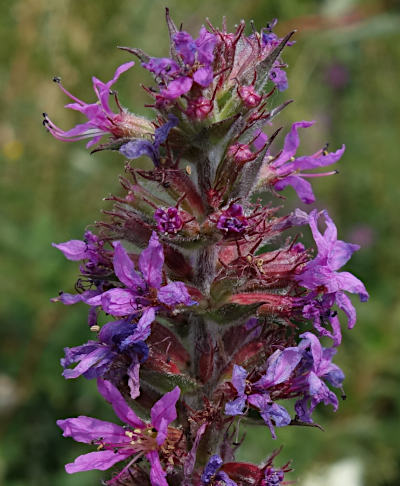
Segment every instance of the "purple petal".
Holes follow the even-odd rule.
[[[87,258],[87,245],[85,241],[79,240],[71,240],[66,242],[58,244],[52,243],[52,246],[60,250],[68,260],[74,261],[78,261]]]
[[[93,77],[93,86],[95,91],[104,110],[109,114],[113,114],[109,106],[108,101],[110,93],[110,89],[112,85],[116,82],[122,73],[133,67],[135,63],[132,61],[123,64],[117,68],[112,79],[106,83],[102,82],[95,77]]]
[[[225,408],[225,414],[228,415],[234,416],[235,415],[240,415],[242,414],[246,404],[246,397],[245,395],[241,395],[234,400],[226,403]]]
[[[106,450],[102,451],[92,452],[77,457],[73,463],[70,463],[65,466],[66,472],[70,474],[78,472],[91,470],[95,469],[100,470],[106,470],[113,466],[116,463],[123,460],[132,455],[132,451],[123,451],[119,450],[117,454],[112,450]]]
[[[167,429],[169,424],[176,419],[177,415],[176,410],[176,403],[180,395],[180,388],[177,386],[171,391],[167,393],[159,400],[154,404],[151,410],[151,420],[152,424],[158,431],[157,438],[157,442],[160,446],[167,436]]]
[[[140,385],[139,376],[140,364],[138,359],[136,355],[132,360],[132,362],[128,368],[127,372],[128,376],[128,384],[130,391],[130,395],[132,399],[136,399],[140,394]]]
[[[158,150],[159,146],[167,140],[170,130],[175,127],[179,124],[179,120],[178,119],[175,115],[169,113],[168,117],[168,121],[155,130],[155,134],[154,145],[157,150]]]
[[[309,332],[306,332],[298,336],[303,339],[306,340],[305,345],[309,345],[311,352],[313,360],[313,369],[318,370],[321,364],[322,360],[322,347],[317,337],[313,334]]]
[[[153,486],[169,486],[165,478],[166,474],[162,468],[159,458],[158,452],[154,450],[147,453],[146,456],[150,463],[151,468],[150,469],[150,481]]]
[[[295,410],[297,415],[301,421],[308,423],[312,423],[313,421],[311,417],[311,411],[308,405],[309,396],[308,398],[308,396],[296,401],[295,406]]]
[[[218,481],[222,481],[222,483],[221,484],[225,486],[238,486],[236,482],[230,479],[228,475],[223,471],[219,471],[216,476],[217,482],[218,485]]]
[[[205,484],[211,483],[210,482],[221,466],[222,466],[223,462],[222,458],[218,455],[217,456],[216,454],[211,456],[208,462],[205,467],[201,477],[201,481]]]
[[[253,144],[256,151],[259,151],[263,149],[268,140],[268,137],[265,133],[260,130],[256,130],[254,133],[255,139],[253,139]]]
[[[145,341],[151,333],[151,324],[155,319],[155,310],[152,306],[144,311],[142,316],[139,321],[135,330],[132,335],[129,336],[122,341],[121,346],[122,349],[129,347],[130,345],[139,341]]]
[[[65,369],[62,374],[66,379],[76,378],[83,374],[87,371],[92,367],[101,363],[102,367],[105,363],[105,358],[110,358],[111,361],[113,355],[107,347],[99,345],[98,348],[88,354],[84,357],[80,357],[80,363],[73,369]]]
[[[192,78],[184,76],[176,79],[177,80],[172,81],[168,84],[167,89],[163,90],[161,93],[165,98],[173,100],[186,93],[191,89],[193,82]]]
[[[72,305],[82,301],[82,294],[73,294],[62,292],[61,292],[59,296],[56,297],[51,299],[52,302],[56,302],[59,301],[66,305]]]
[[[365,302],[369,299],[369,295],[365,288],[364,284],[355,276],[348,272],[340,272],[335,274],[335,281],[331,283],[335,290],[330,290],[329,284],[327,287],[330,292],[332,291],[343,290],[353,293],[358,294],[361,302]]]
[[[312,204],[315,200],[315,196],[313,192],[311,184],[303,178],[297,175],[291,175],[279,180],[274,184],[274,188],[278,191],[282,190],[289,185],[293,187],[301,201],[307,204]]]
[[[151,288],[152,287],[159,289],[162,282],[162,270],[164,262],[164,257],[163,248],[155,231],[153,232],[148,246],[141,254],[139,258],[139,266],[144,278]]]
[[[283,150],[281,154],[272,164],[273,168],[277,168],[287,161],[296,154],[297,149],[299,145],[300,141],[298,133],[298,128],[300,127],[304,128],[312,126],[315,122],[314,121],[310,122],[305,121],[301,121],[293,124],[289,132],[285,138]]]
[[[306,156],[298,157],[293,163],[293,170],[307,170],[330,165],[337,162],[342,156],[345,150],[345,145],[341,145],[343,146],[335,152],[332,152],[325,155],[315,156]]]
[[[238,395],[243,395],[245,390],[246,383],[247,371],[242,367],[235,364],[233,368],[231,382],[236,389],[238,393]]]
[[[211,65],[214,59],[214,49],[217,43],[217,37],[213,34],[207,31],[203,25],[200,30],[199,35],[195,42],[197,49],[197,58],[200,63],[207,66]]]
[[[99,439],[102,438],[109,443],[119,443],[121,440],[126,438],[125,431],[122,427],[112,423],[85,416],[80,416],[76,418],[71,418],[57,421],[57,425],[63,430],[63,437],[70,437],[79,442],[90,443]]]
[[[284,351],[279,350],[275,351],[269,358],[267,362],[268,366],[266,374],[261,379],[255,383],[256,386],[265,389],[284,382],[289,379],[290,376],[302,358],[302,354],[297,347],[292,347],[282,350]]]
[[[184,465],[184,469],[185,479],[192,474],[195,465],[198,446],[203,435],[207,427],[207,423],[203,423],[197,430],[196,436],[191,449],[188,455],[185,460]]]
[[[339,308],[340,308],[344,311],[348,318],[348,328],[351,329],[353,328],[356,322],[356,311],[349,297],[342,292],[337,292],[335,295],[336,302]]]
[[[123,283],[129,288],[136,289],[145,287],[145,284],[141,276],[135,271],[133,263],[125,249],[119,241],[113,242],[114,250],[113,263],[115,272],[119,280]]]
[[[159,156],[154,146],[150,141],[146,140],[137,139],[128,142],[120,147],[119,151],[127,158],[131,160],[137,159],[142,156],[147,156],[152,160],[155,165],[158,165],[158,160]]]
[[[197,304],[196,302],[192,300],[190,296],[184,283],[182,282],[173,282],[161,287],[158,291],[158,300],[168,306],[173,307],[179,304],[183,304],[189,306]]]
[[[145,428],[145,425],[142,421],[128,405],[122,395],[117,388],[108,381],[100,379],[97,379],[98,389],[100,393],[112,406],[116,414],[124,423],[140,428]]]
[[[176,51],[180,54],[184,62],[189,65],[193,65],[195,59],[195,55],[197,50],[196,45],[191,35],[184,31],[174,34],[173,39]]]
[[[166,75],[174,75],[179,71],[179,67],[177,63],[173,60],[169,58],[151,58],[148,63],[142,63],[142,67],[143,67],[157,76]]]
[[[102,293],[100,296],[90,299],[86,302],[90,305],[101,305],[104,311],[115,316],[125,316],[134,313],[137,309],[136,300],[136,296],[131,290],[115,288]]]
[[[203,87],[207,87],[212,83],[213,79],[213,71],[211,67],[204,67],[197,69],[197,71],[193,74],[193,78],[196,83]]]
[[[272,69],[271,69],[269,74],[269,78],[276,86],[279,91],[285,91],[288,87],[288,83],[287,76],[286,72],[282,69],[278,68],[274,68]]]

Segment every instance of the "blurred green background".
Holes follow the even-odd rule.
[[[68,477],[62,466],[86,448],[62,437],[55,420],[81,414],[112,420],[111,412],[98,397],[93,383],[83,379],[64,381],[59,364],[63,347],[81,344],[88,338],[85,305],[66,308],[48,301],[62,289],[71,291],[78,272],[76,264],[67,261],[49,243],[81,237],[85,227],[100,216],[99,210],[108,206],[101,199],[110,192],[119,192],[117,177],[122,170],[122,159],[115,153],[88,154],[84,142],[69,144],[54,140],[41,125],[41,112],[46,111],[59,126],[66,129],[83,120],[78,114],[62,109],[67,99],[51,81],[52,75],[60,75],[69,90],[84,100],[93,100],[91,75],[107,81],[118,65],[132,58],[114,47],[118,45],[137,46],[156,56],[167,55],[167,35],[162,12],[167,3],[177,23],[184,22],[185,29],[196,35],[206,16],[217,26],[225,13],[230,28],[242,18],[254,21],[259,29],[274,17],[279,17],[278,35],[297,27],[296,45],[286,50],[290,90],[278,96],[296,100],[278,119],[283,125],[300,120],[317,119],[317,125],[303,133],[301,151],[310,154],[329,140],[332,151],[345,142],[348,150],[339,165],[340,175],[313,181],[319,208],[327,207],[337,224],[342,239],[364,245],[346,268],[364,280],[371,295],[369,303],[358,307],[358,326],[345,335],[337,360],[347,374],[345,386],[348,397],[337,414],[322,407],[317,418],[327,431],[310,428],[285,428],[274,443],[265,429],[250,430],[241,458],[261,461],[272,449],[285,444],[278,464],[291,457],[301,486],[310,472],[322,473],[322,479],[313,484],[325,486],[324,468],[346,458],[354,459],[363,469],[363,485],[391,486],[400,485],[400,304],[399,295],[400,251],[399,137],[400,133],[400,7],[396,1],[360,0],[163,0],[74,0],[4,0],[0,9],[0,86],[1,90],[0,149],[0,304],[1,312],[0,365],[0,483],[8,486],[97,485],[102,474],[86,473]],[[151,81],[138,64],[117,83],[121,102],[133,112],[152,115],[142,106],[148,101],[139,85]],[[289,198],[288,205],[297,206],[296,198]]]

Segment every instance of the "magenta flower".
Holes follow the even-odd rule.
[[[351,301],[344,291],[357,294],[362,302],[368,301],[369,296],[364,285],[360,280],[350,273],[337,271],[350,259],[353,252],[359,249],[358,245],[347,243],[337,239],[337,230],[334,223],[326,211],[318,212],[314,209],[309,216],[309,223],[318,251],[316,258],[306,264],[303,271],[295,278],[301,285],[315,292],[324,294],[325,301],[320,301],[318,306],[314,302],[304,308],[305,317],[316,317],[317,312],[323,317],[327,306],[322,304],[332,305],[333,301],[344,311],[348,318],[348,327],[352,328],[356,321],[356,311]],[[325,219],[326,227],[324,234],[320,233],[318,229],[318,220],[322,213]],[[340,344],[340,329],[336,327],[336,344]],[[334,318],[333,325],[338,324]],[[313,299],[316,294],[312,294]]]
[[[76,141],[91,138],[86,147],[90,147],[99,142],[103,135],[111,134],[114,138],[131,137],[153,132],[153,126],[144,118],[133,115],[118,105],[119,109],[119,113],[114,113],[111,109],[109,103],[110,90],[121,74],[131,68],[135,62],[128,62],[118,67],[112,79],[105,83],[93,76],[93,89],[99,101],[89,104],[77,98],[65,89],[58,78],[54,78],[64,93],[74,101],[74,103],[68,104],[64,107],[78,111],[85,115],[89,121],[85,123],[77,125],[68,131],[64,131],[58,127],[44,114],[45,118],[44,122],[46,127],[55,138],[64,141]]]
[[[151,58],[149,62],[141,64],[142,66],[154,74],[159,81],[162,88],[158,97],[161,104],[166,100],[171,101],[189,92],[195,83],[202,88],[208,87],[213,82],[213,71],[212,66],[214,59],[214,49],[217,43],[217,37],[202,27],[198,38],[194,40],[191,35],[184,31],[177,32],[173,36],[174,47],[181,60],[182,65],[180,67],[174,60],[166,58]]]
[[[217,228],[226,233],[227,234],[242,233],[249,224],[249,223],[243,212],[243,208],[240,204],[232,203],[227,210],[223,211],[217,222]]]
[[[163,248],[158,239],[157,234],[153,232],[148,246],[141,254],[139,258],[139,268],[141,273],[136,272],[132,261],[120,242],[114,242],[114,256],[113,261],[115,273],[120,281],[127,288],[114,288],[84,301],[90,306],[101,306],[104,311],[115,316],[126,316],[143,312],[142,316],[138,323],[138,329],[142,332],[144,340],[150,331],[150,324],[154,319],[156,310],[163,306],[173,308],[181,304],[189,306],[194,304],[183,282],[172,282],[162,287],[164,257]]]
[[[322,401],[325,405],[331,404],[336,412],[338,405],[338,400],[336,396],[328,387],[325,382],[326,381],[334,387],[340,388],[344,379],[344,375],[341,369],[336,365],[332,363],[332,358],[336,352],[336,348],[323,348],[320,343],[317,337],[310,332],[306,332],[299,336],[304,339],[299,344],[298,348],[303,351],[303,360],[299,372],[299,376],[294,379],[292,383],[292,390],[304,392],[304,397],[296,402],[295,409],[299,419],[305,422],[312,422],[311,415],[316,406]]]
[[[305,156],[295,157],[300,142],[298,132],[299,127],[307,127],[312,126],[314,122],[301,121],[293,124],[289,132],[285,138],[283,150],[278,155],[274,157],[267,155],[260,172],[260,180],[264,183],[272,185],[276,190],[280,191],[290,184],[293,187],[301,200],[305,203],[309,204],[315,202],[315,197],[310,183],[304,179],[307,178],[318,177],[332,175],[338,172],[334,171],[323,173],[302,173],[303,170],[309,170],[330,165],[338,161],[341,157],[345,149],[344,145],[335,152],[329,153],[323,150],[317,152],[310,156]],[[259,133],[255,143],[257,149],[261,148],[267,140],[267,136],[263,133]]]
[[[244,368],[238,365],[234,365],[231,382],[236,390],[238,395],[236,399],[227,403],[225,407],[225,413],[228,415],[240,415],[244,413],[244,409],[247,403],[259,409],[261,416],[270,429],[273,438],[276,438],[272,419],[277,427],[282,427],[288,425],[291,421],[290,416],[284,407],[277,404],[272,401],[267,390],[272,387],[287,381],[301,360],[302,355],[298,348],[293,347],[282,350],[277,350],[270,356],[267,362],[267,371],[258,381],[253,384],[246,381],[248,374]]]
[[[175,387],[172,391],[167,393],[152,406],[151,413],[151,423],[143,422],[127,404],[118,389],[106,381],[98,380],[98,388],[103,397],[111,404],[116,414],[127,426],[124,427],[89,417],[83,416],[57,421],[57,425],[62,429],[64,437],[71,437],[80,442],[99,445],[97,451],[82,455],[76,458],[74,462],[66,465],[66,472],[73,473],[95,469],[107,470],[116,463],[134,456],[125,468],[120,472],[119,477],[144,454],[151,465],[150,478],[152,486],[168,486],[160,461],[158,452],[162,445],[170,440],[168,427],[176,418],[176,404],[180,395],[180,387]]]
[[[175,207],[170,207],[166,209],[158,208],[154,214],[154,218],[157,223],[157,229],[161,232],[171,234],[176,234],[183,227],[183,223],[182,219],[179,214],[179,210]]]
[[[98,341],[91,340],[80,346],[64,349],[65,357],[61,360],[61,364],[64,368],[63,375],[66,379],[76,378],[82,375],[88,379],[101,377],[117,384],[127,375],[131,398],[135,399],[140,395],[139,382],[139,374],[140,364],[147,359],[149,351],[148,347],[144,341],[147,336],[143,333],[143,329],[126,319],[107,323],[101,329],[98,335]],[[73,369],[67,368],[74,363],[79,363]]]

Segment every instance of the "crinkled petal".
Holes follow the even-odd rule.
[[[207,30],[203,25],[200,30],[199,35],[195,42],[197,49],[197,58],[200,63],[209,66],[213,63],[214,57],[214,49],[217,43],[217,37],[213,34],[207,31]]]
[[[155,318],[155,310],[152,306],[144,311],[142,316],[139,321],[135,330],[132,334],[123,340],[121,344],[121,349],[128,348],[130,345],[139,341],[145,341],[151,333],[151,325]]]
[[[85,241],[79,240],[71,240],[66,242],[57,244],[53,243],[52,242],[52,246],[60,250],[68,260],[74,261],[78,261],[87,258],[87,245]]]
[[[114,250],[113,263],[115,272],[119,280],[123,283],[129,288],[135,289],[140,288],[145,288],[145,283],[142,277],[135,271],[133,263],[125,249],[119,241],[113,242]]]
[[[231,382],[236,389],[238,393],[238,395],[243,395],[245,390],[246,383],[247,371],[242,367],[235,364],[233,367],[232,376]]]
[[[132,451],[119,451],[115,454],[113,450],[106,450],[102,451],[92,452],[77,457],[73,463],[70,463],[65,466],[66,472],[70,474],[78,472],[91,470],[95,469],[104,471],[108,469],[118,462],[123,460],[132,455]]]
[[[352,274],[348,272],[340,272],[335,274],[335,291],[340,290],[344,290],[353,293],[358,294],[361,302],[365,302],[369,299],[369,295],[365,288],[364,284],[356,277]],[[331,291],[329,287],[328,285],[328,290]]]
[[[140,385],[139,376],[140,364],[136,355],[132,360],[132,361],[127,371],[128,377],[128,384],[130,391],[130,395],[132,399],[136,399],[140,394]]]
[[[170,423],[175,420],[177,416],[176,409],[176,403],[178,400],[181,392],[179,387],[177,385],[173,390],[167,393],[159,400],[154,404],[151,410],[151,423],[158,430],[157,438],[157,442],[159,445],[163,443],[167,435],[167,428]]]
[[[293,187],[301,201],[307,204],[312,204],[315,200],[315,196],[313,192],[311,184],[306,180],[300,176],[296,175],[291,175],[279,180],[274,184],[274,188],[278,191],[282,191],[285,187],[289,185]]]
[[[117,388],[108,381],[100,379],[97,380],[98,388],[100,393],[112,406],[117,416],[125,423],[133,426],[134,427],[143,428],[146,426],[142,421],[128,405],[122,395]]]
[[[168,486],[166,479],[166,474],[162,468],[159,458],[158,452],[154,450],[147,453],[146,456],[150,463],[150,481],[153,486]]]
[[[196,436],[191,449],[185,460],[184,465],[184,472],[186,480],[190,476],[193,471],[195,465],[196,459],[197,450],[201,439],[207,427],[207,423],[203,423],[197,430]]]
[[[80,417],[61,420],[57,420],[57,424],[63,431],[63,437],[71,437],[76,441],[86,443],[90,443],[102,437],[107,443],[119,443],[121,440],[126,438],[125,431],[122,427],[112,423],[85,416],[78,416]]]
[[[246,397],[245,395],[241,395],[234,400],[226,403],[225,408],[225,414],[228,415],[234,416],[235,415],[239,415],[243,414],[243,411],[245,407],[246,401]]]
[[[171,100],[175,99],[184,94],[188,92],[191,88],[193,83],[193,79],[189,77],[183,76],[172,81],[168,84],[167,89],[163,90],[161,93],[164,97]]]
[[[66,379],[76,378],[81,375],[88,371],[90,368],[95,367],[101,363],[101,367],[103,367],[106,361],[111,361],[113,357],[113,354],[108,347],[100,345],[96,349],[85,356],[81,355],[80,358],[80,363],[73,369],[65,369],[62,374]]]
[[[137,159],[142,156],[146,156],[150,158],[157,167],[159,162],[159,157],[157,152],[154,146],[150,141],[146,140],[139,139],[135,139],[124,144],[120,147],[119,151],[127,158],[131,160]]]
[[[159,289],[162,282],[162,272],[164,261],[164,255],[163,248],[159,240],[156,232],[153,232],[147,248],[143,250],[139,258],[139,267],[145,280],[149,286]]]
[[[193,78],[196,83],[203,87],[207,87],[212,83],[213,79],[213,71],[211,67],[201,67],[203,68],[199,68],[193,75]]]
[[[309,342],[304,344],[309,344],[313,360],[313,368],[314,370],[318,370],[321,364],[322,360],[322,347],[318,338],[313,334],[309,332],[305,332],[299,336],[301,338],[308,341]]]
[[[349,297],[342,292],[336,292],[335,296],[338,307],[342,309],[344,311],[348,318],[348,328],[351,329],[353,328],[356,322],[356,311]]]
[[[217,472],[221,466],[222,466],[223,462],[222,458],[218,455],[217,456],[216,454],[211,456],[203,471],[201,478],[202,483],[206,484],[210,483],[210,482],[213,477]]]
[[[183,304],[189,306],[197,304],[196,302],[192,300],[184,283],[182,282],[173,282],[161,287],[158,291],[158,300],[164,304],[168,306],[173,307],[179,304]]]
[[[255,384],[257,387],[266,389],[272,386],[285,382],[290,376],[302,358],[302,354],[297,347],[292,347],[282,350],[276,350],[269,358],[267,363],[268,365],[266,374],[259,380]]]
[[[98,296],[88,300],[86,303],[90,305],[101,305],[104,311],[112,315],[119,316],[125,316],[133,313],[137,311],[136,296],[131,290],[115,288],[107,291]]]
[[[191,35],[184,31],[174,34],[173,39],[176,51],[179,53],[185,63],[189,65],[193,65],[195,58],[196,50],[197,52],[196,44]]]

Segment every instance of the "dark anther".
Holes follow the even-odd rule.
[[[48,118],[46,117],[48,116],[46,112],[43,112],[42,115],[44,118]]]
[[[50,122],[46,119],[44,119],[42,122],[43,126],[45,126]]]
[[[336,312],[338,311],[333,311],[331,315],[331,317],[336,317],[338,313]]]
[[[61,77],[57,76],[54,76],[52,80],[53,80],[53,82],[57,83],[61,83]]]
[[[344,392],[341,396],[342,400],[346,400],[347,398],[347,396]]]

